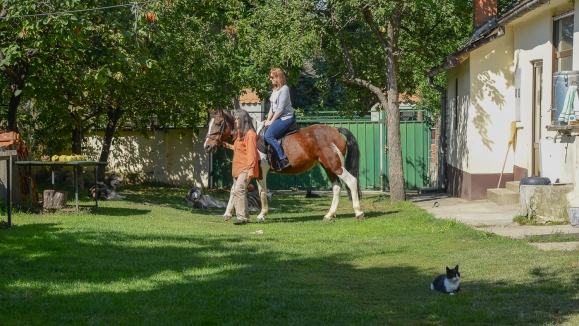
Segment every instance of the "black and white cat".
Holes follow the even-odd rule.
[[[446,274],[441,274],[436,277],[433,281],[431,285],[431,289],[435,290],[452,295],[456,292],[460,291],[460,279],[459,266],[457,265],[452,269],[446,268]]]

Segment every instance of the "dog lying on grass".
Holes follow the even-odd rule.
[[[217,199],[210,195],[201,194],[201,190],[197,187],[192,187],[188,192],[185,199],[187,205],[196,208],[227,208],[227,202],[217,200]],[[256,190],[247,193],[248,197],[248,210],[254,212],[261,211],[261,202],[258,190]],[[273,192],[267,191],[267,200],[270,201],[273,196]]]
[[[121,186],[121,182],[117,175],[114,172],[105,177],[104,182],[97,182],[96,187],[94,183],[90,187],[88,193],[89,197],[93,199],[98,198],[98,200],[104,200],[119,201],[124,199],[124,197],[117,194],[115,190],[116,188]]]

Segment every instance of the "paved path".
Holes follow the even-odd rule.
[[[487,200],[482,200],[468,201],[460,198],[452,197],[445,193],[432,193],[420,195],[410,193],[407,197],[420,207],[431,213],[438,218],[442,218],[455,219],[478,229],[495,233],[502,236],[508,236],[514,238],[522,238],[533,235],[538,235],[547,236],[553,234],[566,234],[579,236],[579,228],[575,228],[570,225],[538,226],[522,226],[512,221],[515,216],[519,215],[519,204],[499,206],[494,203]],[[530,243],[544,250],[579,250],[579,241],[574,242]]]

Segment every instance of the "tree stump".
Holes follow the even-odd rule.
[[[46,210],[53,210],[60,209],[66,207],[67,197],[67,192],[51,190],[45,190],[43,194],[43,208]]]

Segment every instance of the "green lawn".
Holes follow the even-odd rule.
[[[238,226],[220,221],[222,210],[193,210],[183,203],[187,188],[123,187],[120,193],[128,197],[122,202],[100,202],[100,209],[86,209],[80,213],[32,214],[14,213],[12,228],[0,230],[0,325],[120,324],[125,325],[560,325],[579,325],[579,251],[542,251],[521,240],[510,239],[479,231],[453,220],[439,220],[409,202],[391,205],[385,195],[366,195],[361,203],[367,218],[357,221],[348,198],[342,197],[337,218],[329,222],[321,221],[331,202],[331,196],[308,200],[302,196],[275,195],[270,205],[281,209],[271,212],[266,222],[256,224],[254,212],[250,224]],[[430,283],[435,276],[456,265],[460,265],[462,291],[453,297],[430,290]],[[223,199],[226,194],[215,195]]]

